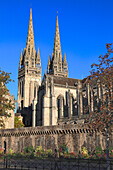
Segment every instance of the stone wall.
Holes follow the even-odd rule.
[[[86,146],[90,152],[90,150],[92,150],[97,146],[101,145],[104,150],[105,146],[105,137],[101,134],[98,132],[93,132],[93,134],[91,133],[92,131],[88,129],[86,125],[82,126],[83,125],[75,125],[70,124],[66,125],[48,126],[43,127],[43,126],[37,127],[39,126],[32,128],[34,127],[27,127],[12,129],[1,129],[0,132],[0,147],[4,148],[4,142],[6,142],[6,152],[9,152],[10,147],[15,152],[22,152],[25,147],[29,146],[33,146],[35,150],[36,147],[40,145],[44,148],[46,149],[50,149],[51,148],[54,152],[54,149],[59,147],[59,145],[68,143],[67,144],[71,153],[71,151],[78,152],[80,149],[81,151],[82,146]],[[113,145],[112,143],[113,135],[112,135],[110,139],[110,145]]]

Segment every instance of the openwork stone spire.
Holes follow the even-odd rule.
[[[28,34],[27,39],[26,48],[28,45],[32,45],[34,48],[34,39],[33,28],[32,15],[32,9],[30,9],[30,16],[29,23]]]
[[[56,29],[55,33],[54,46],[53,51],[52,58],[50,61],[50,57],[49,55],[49,60],[47,68],[47,72],[48,74],[52,74],[56,76],[65,77],[63,76],[68,77],[68,73],[67,66],[66,56],[65,55],[64,62],[63,61],[61,50],[60,38],[59,29],[58,19],[58,15],[57,14],[56,25]]]
[[[56,25],[56,29],[54,42],[54,46],[53,53],[56,58],[59,59],[59,55],[61,58],[61,49],[60,40],[59,29],[58,18],[58,14],[57,16]]]

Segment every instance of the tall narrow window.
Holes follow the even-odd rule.
[[[36,87],[35,85],[34,92],[34,99],[36,96]]]
[[[30,56],[30,45],[28,48],[28,53]]]
[[[60,99],[57,99],[57,103],[58,113],[58,120],[60,117]]]
[[[39,71],[40,68],[40,64],[38,62],[37,67]]]
[[[22,80],[22,96],[23,98],[24,90],[24,84]]]

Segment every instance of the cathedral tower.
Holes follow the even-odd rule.
[[[64,61],[63,59],[61,51],[60,37],[59,32],[58,16],[57,15],[56,25],[56,29],[54,42],[54,46],[52,56],[52,60],[50,56],[49,55],[49,59],[47,67],[47,72],[48,74],[52,74],[56,76],[64,77],[68,77],[68,70],[67,66],[66,55],[64,55]]]
[[[33,27],[32,16],[32,9],[30,9],[30,15],[28,32],[27,39],[26,48],[24,48],[24,53],[22,49],[20,60],[19,62],[18,77],[18,91],[17,108],[17,112],[21,112],[25,126],[31,126],[32,124],[32,110],[34,101],[37,100],[37,93],[39,85],[41,85],[41,62],[40,58],[39,47],[37,52],[38,53],[36,53],[34,41]]]

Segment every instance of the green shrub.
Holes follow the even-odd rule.
[[[4,150],[3,148],[0,148],[0,154],[3,154]]]
[[[46,152],[48,157],[52,157],[52,149],[48,149]]]
[[[35,150],[35,154],[37,151],[40,152],[42,151],[42,146],[38,146]]]
[[[111,155],[112,154],[113,156],[113,147],[109,147],[109,151]]]
[[[99,147],[95,148],[95,154],[104,154],[104,152],[101,147],[100,145]]]
[[[33,146],[29,146],[25,148],[24,149],[24,153],[33,153],[33,150],[34,152]]]
[[[88,151],[86,147],[83,147],[81,152],[82,154],[83,159],[84,158],[88,158],[89,156]]]
[[[13,151],[10,147],[9,151],[9,155],[10,153],[12,156],[13,152]]]

